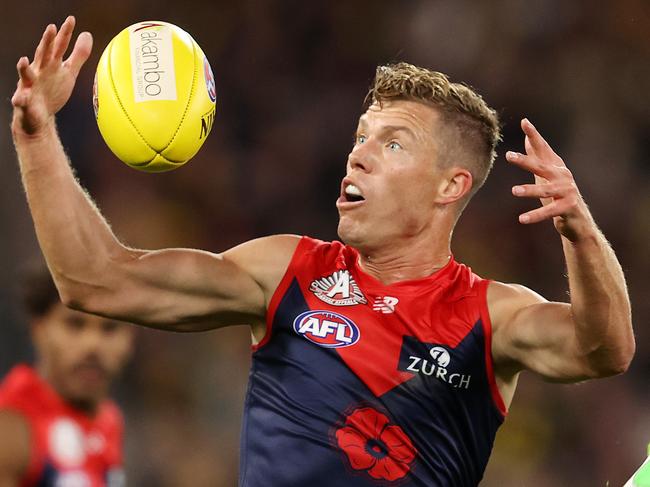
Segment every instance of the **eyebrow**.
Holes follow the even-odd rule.
[[[413,130],[408,127],[404,125],[388,125],[381,127],[379,134],[395,132],[404,132],[412,138],[417,140],[417,137]],[[357,133],[368,125],[361,119],[355,132]]]

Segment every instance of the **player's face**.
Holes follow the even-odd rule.
[[[414,101],[393,101],[371,106],[360,118],[354,145],[347,162],[347,174],[342,182],[341,193],[337,203],[340,218],[338,232],[343,241],[356,247],[370,249],[408,239],[421,234],[431,225],[433,212],[436,205],[435,187],[442,176],[437,167],[436,129],[438,121],[438,112],[433,108]]]
[[[62,303],[57,303],[41,318],[32,325],[33,336],[37,352],[37,361],[39,370],[50,384],[67,400],[81,407],[92,409],[97,403],[107,395],[110,384],[123,367],[131,352],[133,337],[132,325],[68,309]]]

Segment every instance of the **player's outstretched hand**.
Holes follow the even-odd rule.
[[[75,24],[75,18],[69,15],[58,31],[54,24],[48,25],[36,49],[33,60],[30,64],[28,57],[21,57],[17,64],[19,79],[12,101],[14,107],[13,130],[30,135],[35,135],[53,121],[55,114],[65,105],[71,94],[81,67],[89,57],[92,47],[92,36],[86,31],[79,35],[70,56],[64,61],[63,57],[69,46]]]
[[[532,173],[535,177],[535,184],[516,185],[512,189],[512,193],[517,197],[538,198],[543,202],[541,207],[519,215],[519,221],[524,224],[541,222],[552,218],[559,233],[574,242],[594,231],[595,225],[588,209],[578,189],[572,174],[563,161],[554,151],[528,119],[523,119],[520,124],[525,136],[525,154],[510,151],[506,152],[506,160]]]

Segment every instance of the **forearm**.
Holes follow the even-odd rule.
[[[571,300],[571,309],[576,335],[576,342],[580,352],[587,357],[592,367],[606,371],[617,372],[627,368],[634,352],[634,340],[631,319],[630,304],[624,274],[612,248],[595,224],[590,221],[589,230],[583,232],[572,241],[563,236],[562,240],[567,266]]]
[[[525,154],[509,151],[506,155],[507,160],[531,172],[535,178],[535,184],[515,185],[511,190],[516,197],[539,198],[543,205],[518,216],[521,223],[528,224],[552,220],[561,237],[567,266],[571,300],[570,306],[556,303],[515,306],[514,326],[505,327],[511,332],[505,334],[505,356],[515,355],[520,363],[550,379],[573,380],[611,375],[627,370],[635,349],[631,319],[630,304],[622,269],[611,247],[595,223],[579,191],[572,173],[561,158],[527,119],[522,119],[521,126],[524,133]]]
[[[76,295],[89,285],[93,287],[101,286],[100,279],[109,261],[126,252],[116,239],[107,223],[76,179],[70,166],[53,123],[46,127],[36,136],[27,135],[14,125],[12,130],[19,161],[22,179],[36,230],[37,237],[49,267],[62,295],[75,301]]]

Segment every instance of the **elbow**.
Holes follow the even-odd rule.
[[[615,362],[615,370],[616,374],[622,374],[628,370],[633,360],[636,350],[636,345],[631,323],[629,325],[629,336],[623,339],[617,354],[615,354],[616,359]]]
[[[69,308],[80,311],[90,312],[88,304],[89,300],[89,293],[80,286],[76,285],[63,284],[65,285],[57,285],[61,302]]]
[[[104,295],[108,291],[100,286],[69,281],[57,284],[60,300],[67,307],[75,310],[93,314],[101,314],[103,311],[99,303],[105,302]]]
[[[623,351],[619,354],[618,363],[617,374],[622,374],[628,370],[633,360],[635,354],[636,348],[635,340],[632,336],[625,346]]]
[[[603,378],[610,377],[623,374],[628,370],[632,360],[633,359],[624,357],[613,361],[605,366],[602,367],[598,370],[597,375],[598,378]]]
[[[624,343],[616,350],[609,350],[606,352],[601,352],[598,357],[591,363],[597,364],[592,367],[594,378],[604,378],[619,375],[625,373],[629,368],[634,357],[636,346],[633,337]]]
[[[97,314],[103,311],[101,307],[107,302],[107,298],[115,292],[116,284],[119,280],[114,274],[115,266],[109,270],[107,265],[101,265],[94,269],[87,269],[83,272],[66,272],[62,270],[54,271],[52,273],[59,295],[61,302],[69,308],[84,312]]]

